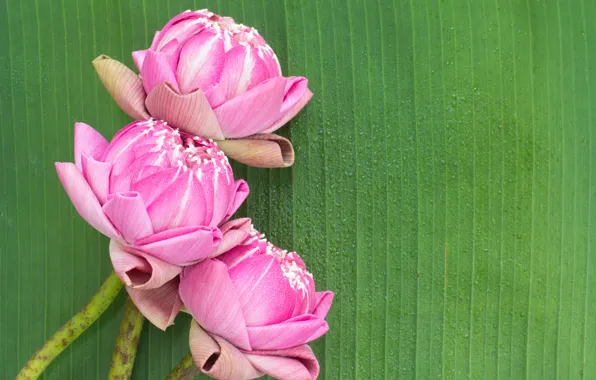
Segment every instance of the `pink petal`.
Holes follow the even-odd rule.
[[[109,191],[110,177],[112,168],[112,164],[94,160],[84,152],[82,154],[82,172],[85,179],[102,205],[107,201]]]
[[[303,345],[284,350],[258,352],[246,352],[245,356],[254,367],[274,378],[284,380],[312,380],[316,379],[319,373],[319,364],[314,354],[308,345]]]
[[[205,219],[205,223],[211,226],[218,226],[227,220],[228,216],[227,214],[230,207],[234,203],[236,185],[233,181],[233,173],[230,167],[222,171],[214,170],[205,171],[205,177],[201,182],[205,199],[206,208]]]
[[[134,63],[137,68],[138,72],[142,72],[141,71],[143,64],[143,63],[147,50],[138,50],[140,51],[136,51],[132,52],[132,58]]]
[[[164,169],[160,168],[162,169],[146,176],[137,181],[130,184],[130,191],[138,192],[141,196],[146,206],[154,202],[156,198],[162,194],[174,181],[177,177],[178,169],[174,168]]]
[[[223,41],[218,34],[204,31],[190,38],[184,45],[181,50],[179,62],[177,68],[177,76],[180,89],[182,94],[186,94],[199,89],[205,91],[218,82],[225,62],[225,54]]]
[[[111,239],[109,250],[110,250],[110,258],[116,273],[125,285],[142,290],[155,289],[162,286],[177,276],[181,272],[182,268],[178,266],[170,264],[143,252],[130,247],[126,247]]]
[[[184,303],[196,320],[207,330],[226,339],[237,347],[250,350],[251,346],[249,342],[246,326],[240,304],[239,296],[228,274],[226,265],[215,259],[207,259],[202,262],[191,267],[187,267],[181,276],[180,295]]]
[[[157,44],[158,44],[162,37],[162,33],[160,30],[156,30],[158,31],[155,31],[154,36],[151,43],[150,48],[151,49],[155,50],[157,48]],[[139,69],[140,71],[140,68]]]
[[[223,235],[222,241],[209,257],[215,257],[226,252],[240,244],[249,236],[251,228],[251,219],[247,218],[242,218],[227,222],[221,226],[220,230]]]
[[[113,163],[117,166],[121,165],[126,167],[130,164],[129,160],[123,160],[121,157],[127,153],[134,153],[133,147],[144,141],[147,136],[141,132],[146,130],[147,126],[142,124],[138,121],[134,121],[118,131],[116,135],[112,139],[109,145],[103,154],[102,161]],[[114,172],[119,174],[119,169]],[[122,165],[121,161],[126,161]]]
[[[126,241],[131,243],[137,240],[153,234],[152,224],[140,194],[135,192],[129,192],[127,193],[117,193],[103,206],[103,210],[112,223],[120,232]]]
[[[104,152],[107,148],[109,144],[101,134],[85,123],[77,122],[74,127],[74,158],[76,166],[79,170],[82,170],[81,161],[82,153],[85,153],[95,160],[100,160]]]
[[[177,39],[173,39],[160,49],[159,53],[167,57],[168,61],[173,72],[176,73],[176,69],[178,62],[182,46]]]
[[[170,229],[188,226],[205,225],[205,200],[202,188],[198,180],[195,176],[192,171],[188,171],[182,174],[146,208],[152,221],[155,233]]]
[[[145,56],[141,73],[144,88],[147,94],[148,94],[157,86],[163,83],[168,83],[179,93],[178,84],[176,80],[175,74],[171,66],[169,58],[166,54],[154,52],[155,51],[148,50]],[[151,116],[157,117],[155,114]]]
[[[220,230],[216,228],[196,226],[194,227],[185,227],[167,230],[140,240],[134,242],[134,247],[166,262],[182,266],[192,263],[210,256],[216,247],[220,244],[222,237]]]
[[[232,202],[230,202],[228,210],[224,218],[225,221],[234,214],[246,199],[249,194],[249,188],[247,183],[243,180],[236,180],[235,183],[235,189],[233,192],[234,197]]]
[[[269,133],[278,129],[284,125],[296,115],[309,101],[313,96],[312,92],[308,89],[308,79],[301,77],[291,77],[289,79],[282,107],[280,112],[281,114],[280,118],[269,127],[265,129],[262,133]]]
[[[317,316],[311,315],[304,315],[298,317],[292,318],[284,322],[276,324],[264,326],[256,326],[247,328],[251,344],[254,350],[276,350],[289,348],[307,343],[323,335],[328,329],[327,322]]]
[[[189,336],[189,344],[191,353],[197,367],[205,374],[213,378],[221,380],[227,380],[250,379],[261,377],[263,373],[254,368],[242,352],[225,340],[215,335],[211,335],[201,328],[196,321],[192,321]]]
[[[214,112],[211,107],[204,94],[200,89],[186,95],[181,95],[170,85],[163,83],[154,88],[147,97],[146,102],[146,107],[153,117],[167,121],[172,126],[176,127],[189,134],[207,138],[222,139],[223,137],[220,127]]]
[[[269,74],[269,77],[272,77],[281,76],[281,68],[278,60],[276,56],[273,52],[272,50],[265,50],[264,48],[263,53],[263,59],[265,63],[267,66]]]
[[[297,293],[291,286],[288,278],[284,276],[279,262],[271,255],[261,254],[243,259],[242,264],[229,269],[229,273],[239,296],[244,316],[247,326],[260,326],[278,323],[290,319],[298,301],[296,297]],[[237,257],[235,250],[233,255]]]
[[[235,267],[244,261],[254,256],[259,250],[258,243],[252,244],[253,240],[251,239],[258,239],[258,237],[251,236],[247,239],[246,244],[237,245],[218,257],[218,260],[223,261],[228,267],[228,271],[232,271]]]
[[[316,304],[314,309],[313,314],[323,319],[325,319],[331,306],[334,297],[334,293],[330,291],[324,291],[322,292],[316,292],[315,297],[315,302]]]
[[[221,74],[220,87],[225,91],[226,97],[229,100],[244,93],[269,78],[269,70],[266,64],[258,55],[257,50],[249,47],[240,45],[233,48],[228,51],[225,56],[225,65]]]
[[[200,16],[200,14],[196,12],[183,12],[170,20],[158,34],[157,32],[150,49],[160,50],[173,39],[176,39],[182,43],[184,43],[188,38],[197,33],[204,28],[204,25],[197,22],[197,19],[205,16]]]
[[[182,301],[178,295],[179,277],[175,278],[156,289],[142,290],[130,287],[126,287],[127,292],[137,307],[148,320],[157,327],[165,331],[167,327],[173,324],[175,318],[183,306]]]
[[[274,123],[279,117],[283,101],[286,78],[279,77],[269,79],[243,94],[232,99],[223,104],[214,110],[222,129],[223,133],[226,138],[239,138],[262,132]]]
[[[303,77],[288,77],[287,80],[282,108],[280,113],[285,114],[300,101],[306,94],[310,92],[308,88],[308,80]],[[312,92],[309,97],[312,96]]]
[[[92,226],[104,235],[114,239],[119,239],[122,237],[110,222],[102,210],[98,199],[78,168],[73,163],[61,163],[59,162],[55,164],[57,173],[62,184],[78,213]]]
[[[226,97],[225,92],[222,87],[218,84],[217,84],[205,91],[205,96],[208,101],[210,105],[213,109],[221,105],[226,101]]]

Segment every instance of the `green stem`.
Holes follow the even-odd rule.
[[[117,380],[130,379],[144,322],[144,318],[142,314],[138,309],[130,298],[128,298],[126,304],[119,332],[113,354],[108,379],[113,380]]]
[[[184,380],[193,379],[200,373],[196,366],[190,352],[177,364],[177,365],[170,373],[165,380]]]
[[[52,361],[67,347],[85,331],[89,326],[95,322],[98,318],[114,300],[124,284],[113,271],[86,306],[85,306],[45,342],[33,356],[29,360],[17,376],[15,380],[24,380],[37,379]]]

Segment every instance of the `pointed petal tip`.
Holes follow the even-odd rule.
[[[135,119],[146,119],[150,117],[144,105],[145,97],[146,97],[142,82],[140,77],[126,66],[120,62],[107,56],[102,54],[92,61],[94,67],[101,81],[108,92],[116,102],[127,114]]]
[[[95,66],[99,64],[100,64],[100,62],[104,60],[110,59],[112,58],[104,54],[101,54],[94,59],[93,58],[92,64]]]

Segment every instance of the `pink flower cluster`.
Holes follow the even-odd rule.
[[[260,167],[287,167],[293,164],[294,152],[290,141],[272,133],[288,122],[306,105],[313,95],[308,88],[308,80],[303,77],[283,77],[278,60],[272,49],[254,28],[235,23],[232,18],[220,16],[206,10],[183,12],[167,23],[162,30],[157,31],[150,48],[133,52],[133,59],[140,75],[135,73],[120,62],[103,55],[94,60],[95,69],[106,88],[121,108],[135,119],[154,118],[164,120],[170,125],[188,133],[225,142],[220,146],[231,158],[248,165]]]
[[[217,139],[244,137],[277,129],[297,113],[311,97],[305,77],[281,77],[279,63],[273,51],[255,30],[207,11],[182,12],[156,34],[150,49],[132,53],[141,75],[130,77],[129,87],[115,86],[104,80],[107,89],[119,88],[112,95],[126,111],[146,118],[132,122],[117,133],[109,143],[93,128],[83,123],[75,123],[74,163],[56,163],[57,173],[76,210],[91,225],[110,239],[110,257],[114,268],[139,310],[158,328],[167,329],[182,309],[193,315],[189,344],[196,365],[202,372],[219,379],[252,379],[266,374],[281,379],[316,379],[320,367],[308,343],[324,335],[329,328],[325,319],[333,300],[333,292],[316,292],[314,278],[299,255],[275,246],[253,227],[249,218],[230,219],[248,196],[249,188],[244,180],[235,179],[226,151],[260,166],[284,166],[279,160],[281,154],[265,144],[234,145]],[[141,82],[147,99],[134,99]],[[280,142],[280,136],[268,135],[254,139]],[[109,67],[102,64],[98,72]]]

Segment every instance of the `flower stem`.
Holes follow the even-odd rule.
[[[33,356],[29,360],[17,376],[15,380],[22,380],[37,379],[52,361],[67,347],[85,331],[89,326],[95,322],[98,318],[114,300],[122,288],[123,284],[116,274],[113,271],[86,306],[85,306],[45,342]]]
[[[200,373],[196,366],[190,352],[176,365],[176,366],[170,373],[165,380],[184,380],[193,379]]]
[[[142,314],[135,305],[132,299],[128,298],[126,304],[119,332],[113,354],[108,379],[113,380],[130,379],[133,368],[139,342],[144,322],[144,318]]]

